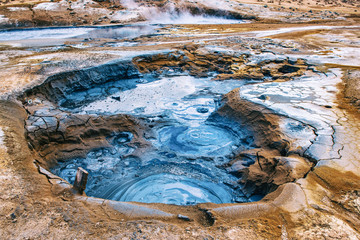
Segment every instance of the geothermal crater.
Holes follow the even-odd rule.
[[[86,69],[56,74],[48,78],[44,83],[29,90],[22,97],[29,115],[26,126],[30,146],[39,152],[44,166],[60,177],[72,184],[74,182],[77,169],[81,167],[90,173],[86,191],[86,195],[113,200],[188,205],[208,202],[221,203],[249,202],[259,200],[270,191],[276,190],[277,184],[265,180],[257,184],[248,181],[246,169],[260,159],[258,152],[250,158],[246,152],[257,147],[269,137],[266,132],[256,132],[256,127],[244,123],[246,113],[240,109],[226,110],[228,103],[222,99],[228,93],[244,85],[258,81],[271,81],[275,79],[286,79],[303,74],[309,68],[303,60],[276,59],[261,61],[262,70],[254,79],[246,78],[258,65],[241,65],[248,61],[249,55],[232,55],[215,51],[207,51],[186,47],[178,52],[138,56],[131,61],[120,61]],[[271,143],[279,155],[286,154],[286,139]],[[227,74],[235,70],[239,69],[238,76],[246,79],[240,81],[231,79]],[[261,121],[256,124],[258,128],[269,123]],[[255,135],[261,138],[254,142]],[[272,171],[270,165],[268,175]]]
[[[115,69],[117,77],[110,80],[105,78],[109,66],[105,66],[97,71],[103,76],[98,78],[99,82],[88,88],[83,86],[86,78],[73,77],[73,73],[55,75],[43,85],[30,90],[26,98],[28,107],[34,110],[27,123],[31,142],[35,146],[41,144],[40,148],[50,148],[54,151],[59,142],[41,143],[38,134],[52,135],[60,134],[65,139],[70,138],[61,132],[61,128],[69,128],[68,117],[108,118],[129,115],[143,125],[144,131],[139,132],[134,125],[128,127],[122,126],[120,130],[108,125],[105,120],[102,126],[82,132],[79,138],[92,138],[101,133],[103,142],[81,152],[81,157],[63,157],[63,153],[51,153],[52,172],[71,183],[74,181],[77,168],[82,167],[90,173],[86,195],[114,200],[185,205],[207,202],[220,203],[243,202],[261,199],[263,192],[245,192],[238,178],[229,172],[226,166],[237,153],[252,148],[253,137],[249,129],[234,121],[218,115],[216,111],[222,95],[242,85],[241,81],[229,80],[225,82],[213,81],[209,78],[197,78],[186,75],[155,78],[148,75],[124,78],[124,71],[129,69]],[[67,141],[67,153],[78,150],[78,144],[75,140],[72,145]],[[62,97],[64,89],[59,83],[66,85],[71,78],[71,87],[66,87],[66,98]],[[48,133],[51,124],[55,125],[52,133]],[[41,131],[44,122],[46,126],[46,131]],[[123,125],[122,118],[116,124]],[[84,126],[76,126],[79,132]],[[130,63],[120,63],[123,67]],[[59,116],[67,114],[64,119]],[[55,140],[53,135],[49,140]],[[52,101],[47,99],[57,99]]]

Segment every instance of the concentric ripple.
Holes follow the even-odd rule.
[[[182,205],[187,205],[207,202],[220,203],[226,203],[231,202],[232,198],[229,192],[227,191],[221,186],[211,182],[188,178],[183,176],[174,175],[166,173],[151,175],[143,178],[137,179],[121,184],[113,184],[101,197],[114,200],[123,201],[133,201],[149,203],[160,203]]]
[[[231,147],[236,141],[236,137],[229,132],[222,128],[210,125],[203,124],[197,127],[181,126],[170,126],[164,128],[159,131],[159,142],[162,148],[166,147],[170,150],[176,152],[184,154],[189,154],[201,156],[219,156],[225,155],[231,152],[232,148]]]

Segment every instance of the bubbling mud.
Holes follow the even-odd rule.
[[[217,82],[206,78],[201,79],[188,76],[176,76],[158,79],[133,79],[109,83],[84,91],[77,91],[67,96],[67,101],[59,101],[63,109],[78,114],[108,115],[121,114],[128,114],[152,121],[151,134],[146,138],[152,147],[134,146],[130,144],[133,136],[130,132],[122,132],[107,138],[111,147],[96,149],[90,152],[86,158],[77,158],[61,162],[51,170],[71,183],[74,181],[77,167],[82,167],[90,172],[86,195],[114,200],[187,205],[207,202],[220,203],[245,202],[250,201],[244,194],[236,176],[229,174],[225,166],[238,151],[251,148],[251,143],[246,141],[251,134],[234,122],[216,115],[217,102],[221,95],[244,84],[238,81]],[[91,99],[91,101],[84,101],[80,99]]]
[[[181,126],[172,126],[163,128],[159,133],[159,144],[163,147],[182,154],[194,154],[202,156],[221,156],[230,153],[232,149],[231,146],[236,142],[236,138],[232,134],[228,132],[224,129],[219,127],[208,125],[201,125],[197,127]]]
[[[218,127],[206,126],[202,130],[200,126],[195,131],[201,131],[207,135],[204,139],[199,139],[199,133],[189,133],[195,135],[190,137],[193,142],[190,150],[178,143],[173,143],[174,149],[161,142],[162,136],[155,140],[158,147],[153,149],[138,157],[133,154],[134,148],[127,146],[131,139],[131,134],[123,133],[111,140],[113,147],[95,150],[89,153],[85,159],[81,158],[74,159],[61,163],[53,169],[54,173],[72,183],[74,181],[77,168],[82,167],[88,170],[90,174],[87,191],[88,195],[114,200],[125,201],[134,201],[150,203],[165,203],[183,205],[195,204],[204,202],[225,203],[234,202],[238,199],[246,199],[241,190],[234,187],[238,179],[215,165],[228,161],[225,154],[231,151],[230,145],[237,141],[236,137]],[[217,141],[218,134],[224,134],[221,141]],[[209,133],[215,129],[215,136]],[[163,130],[170,127],[160,129],[160,135]],[[176,136],[184,139],[186,136]]]
[[[108,198],[121,201],[133,201],[149,203],[154,203],[159,202],[168,204],[187,205],[206,202],[221,203],[231,202],[232,198],[231,194],[221,186],[214,183],[185,177],[176,175],[162,173],[160,174],[147,176],[147,177],[117,185],[111,186],[108,191],[104,194],[104,198]]]

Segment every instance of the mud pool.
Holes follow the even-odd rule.
[[[48,140],[45,144],[57,146],[60,141],[70,147],[64,150],[70,152],[76,150],[77,144],[88,145],[80,151],[83,157],[57,158],[55,153],[48,161],[58,161],[55,167],[50,164],[52,172],[73,184],[78,166],[86,169],[90,174],[86,191],[87,195],[111,200],[186,205],[209,202],[218,203],[240,203],[260,200],[273,186],[269,187],[241,181],[244,173],[238,170],[246,169],[255,163],[255,159],[259,160],[259,156],[244,158],[238,163],[231,162],[240,154],[247,150],[260,147],[255,145],[252,133],[244,126],[217,113],[217,109],[220,108],[222,96],[245,85],[253,86],[270,76],[271,71],[256,80],[234,80],[218,81],[212,80],[218,73],[216,68],[211,70],[202,79],[187,75],[189,71],[169,67],[160,73],[154,72],[140,73],[133,60],[128,59],[122,61],[116,60],[100,66],[52,76],[34,91],[29,100],[23,101],[31,108],[33,104],[39,104],[33,119],[29,119],[29,128],[35,138],[39,138],[38,145],[42,145],[40,129],[45,129],[44,134]],[[67,118],[75,119],[82,116],[86,119],[125,115],[146,123],[147,127],[140,137],[137,132],[124,129],[101,127],[94,131],[91,126],[87,130],[88,136],[106,133],[106,144],[97,145],[96,139],[90,143],[70,134],[70,138],[66,138],[59,126],[67,123]],[[151,33],[157,29],[153,26],[144,29],[130,26],[117,28],[90,28],[75,37],[86,37],[127,38],[136,37],[141,32]],[[288,67],[297,64],[296,60],[285,63],[284,56],[269,56],[256,55],[252,61],[258,65],[265,57],[272,65],[275,78],[279,73],[286,75],[280,64],[284,64]],[[134,51],[134,56],[140,56],[138,64],[143,60],[154,55]],[[215,47],[215,60],[218,56],[220,47]],[[46,100],[40,100],[36,94],[45,95]],[[66,37],[66,33],[59,31],[59,38]],[[140,138],[147,143],[133,141]],[[161,53],[166,54],[170,50],[164,49]],[[292,67],[298,70],[304,66]],[[233,61],[241,61],[240,57]]]
[[[93,69],[84,69],[66,83],[60,79],[73,75],[67,73],[51,78],[55,82],[47,82],[39,94],[54,95],[49,98],[56,110],[51,114],[47,110],[36,113],[42,119],[34,120],[32,128],[38,137],[37,124],[54,125],[54,135],[59,135],[58,129],[61,121],[57,116],[68,114],[74,116],[95,117],[129,115],[147,123],[149,127],[143,137],[147,144],[134,144],[133,139],[140,138],[130,131],[112,131],[106,138],[108,147],[92,147],[86,157],[74,157],[64,160],[60,159],[57,165],[51,169],[53,173],[73,184],[78,166],[86,169],[90,174],[86,191],[88,196],[121,201],[133,201],[149,203],[164,203],[182,205],[189,205],[206,202],[225,203],[246,202],[260,200],[267,191],[251,185],[251,191],[241,180],[242,174],[235,170],[231,162],[237,155],[246,150],[258,147],[254,145],[252,133],[245,127],[217,113],[222,96],[255,80],[234,80],[218,81],[212,80],[217,74],[216,70],[211,70],[204,78],[197,78],[175,69],[169,68],[160,74],[154,73],[140,73],[130,60],[119,62],[115,61]],[[141,25],[136,26],[105,28],[83,28],[84,32],[74,32],[74,28],[69,28],[70,32],[53,29],[55,36],[49,32],[49,36],[67,39],[68,36],[79,38],[131,38],[143,33],[149,34],[157,31],[155,25]],[[247,158],[237,167],[246,168],[255,163],[253,158]],[[63,135],[52,142],[56,145],[58,140],[68,143]],[[34,98],[29,102],[41,105],[41,100]],[[73,151],[77,145],[69,140],[73,147],[68,151]],[[29,34],[29,39],[33,41],[36,36]],[[47,38],[46,29],[41,37]],[[135,52],[138,57],[142,52]],[[64,92],[59,89],[65,86]],[[53,123],[46,123],[47,119]]]
[[[154,123],[147,139],[151,146],[141,149],[128,146],[133,137],[131,132],[121,132],[108,137],[108,141],[113,147],[92,150],[85,159],[77,158],[61,163],[51,171],[73,184],[77,168],[82,167],[89,171],[90,177],[87,186],[86,195],[114,200],[185,205],[207,202],[219,203],[246,202],[260,199],[263,196],[253,196],[249,198],[242,191],[242,186],[237,183],[238,177],[229,174],[224,166],[238,152],[245,149],[251,148],[252,137],[248,131],[242,128],[237,124],[221,117],[216,115],[216,109],[221,96],[235,88],[240,87],[243,83],[231,80],[225,82],[213,81],[208,78],[196,78],[188,76],[175,76],[158,79],[134,79],[117,81],[99,86],[86,91],[75,92],[62,101],[60,105],[64,110],[79,114],[109,115],[122,114],[130,114],[137,117],[144,118]]]

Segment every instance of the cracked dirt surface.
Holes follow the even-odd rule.
[[[2,239],[218,239],[360,239],[360,180],[359,155],[360,129],[358,101],[359,61],[358,28],[349,17],[349,25],[343,22],[335,28],[308,29],[306,24],[302,29],[276,32],[278,25],[258,23],[253,25],[239,25],[205,26],[162,27],[158,34],[129,39],[73,39],[49,46],[28,46],[24,47],[5,45],[1,47],[2,77],[0,112],[0,217],[0,235]],[[201,204],[194,206],[181,206],[161,204],[123,203],[77,195],[72,189],[70,184],[46,170],[53,163],[54,156],[68,158],[73,154],[82,155],[95,146],[105,145],[104,136],[121,122],[121,127],[134,130],[140,137],[148,126],[131,116],[100,117],[75,115],[60,111],[46,99],[39,101],[30,94],[21,102],[17,99],[24,90],[41,83],[58,72],[92,68],[119,59],[133,62],[141,74],[172,74],[177,71],[185,72],[200,77],[207,73],[209,69],[217,74],[211,75],[216,80],[236,79],[240,81],[253,80],[223,96],[218,112],[243,123],[249,123],[255,133],[257,148],[241,152],[225,166],[230,172],[246,177],[247,184],[270,193],[261,201],[241,204]],[[135,138],[133,144],[147,144],[140,138]],[[61,135],[46,135],[60,129]],[[79,144],[75,146],[66,146],[70,142]],[[275,32],[269,35],[268,27]],[[43,112],[36,113],[38,106]],[[220,61],[218,56],[227,56]],[[45,147],[50,142],[58,143]],[[84,137],[87,130],[89,138]],[[248,168],[248,162],[254,162]]]

